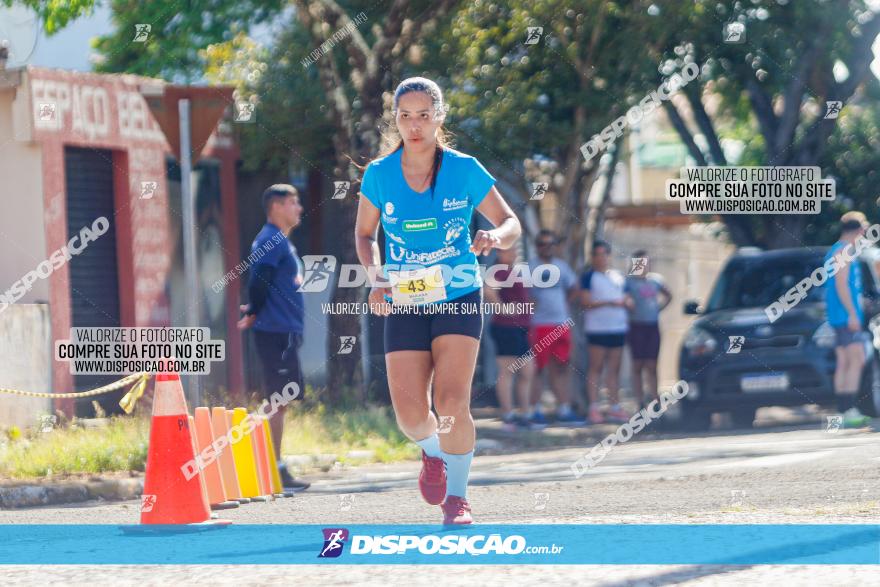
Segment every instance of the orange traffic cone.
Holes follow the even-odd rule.
[[[215,510],[220,509],[229,509],[239,507],[239,503],[235,501],[228,501],[222,481],[219,462],[219,455],[214,454],[209,462],[204,464],[202,474],[205,484],[210,508]],[[196,446],[199,454],[214,443],[214,438],[210,413],[207,407],[198,407],[195,411]]]
[[[222,480],[225,493],[228,499],[236,501],[240,503],[250,503],[251,500],[242,496],[239,484],[231,446],[227,444],[220,452],[219,459]],[[225,408],[221,407],[214,407],[211,412],[212,418],[212,427],[215,440],[221,437],[227,437],[229,426],[227,422],[227,412]]]
[[[239,485],[243,496],[247,497],[254,501],[268,501],[268,497],[261,492],[260,483],[255,460],[251,434],[244,434],[244,427],[243,422],[247,416],[247,410],[242,407],[227,411],[230,428],[237,428],[238,432],[231,430],[232,444],[232,451],[236,463]]]
[[[260,485],[263,495],[274,495],[272,487],[265,442],[265,437],[262,429],[263,421],[257,417],[257,425],[252,432],[252,436],[256,462],[260,480]]]
[[[194,456],[198,454],[198,449],[196,443],[196,430],[193,417],[188,415],[187,418],[189,427],[191,434],[193,452]],[[205,480],[204,470],[198,469],[198,476],[204,501],[210,505]],[[198,461],[196,461],[196,462],[198,466]]]
[[[184,393],[178,373],[158,373],[155,382],[152,417],[141,514],[141,524],[230,524],[224,520],[211,520],[211,513],[202,487],[198,468],[195,463],[192,434],[189,424]]]
[[[268,420],[262,420],[261,425],[266,447],[268,457],[270,476],[270,480],[273,494],[277,497],[292,497],[294,493],[285,493],[283,489],[275,455],[274,444],[272,440],[270,428]]]

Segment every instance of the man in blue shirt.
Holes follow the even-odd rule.
[[[867,424],[868,418],[862,415],[855,405],[862,371],[866,360],[864,347],[867,333],[863,330],[864,316],[860,301],[862,290],[861,266],[855,252],[855,243],[864,233],[868,225],[865,215],[860,212],[852,211],[841,216],[841,237],[829,250],[825,257],[826,265],[834,257],[839,257],[838,272],[825,283],[827,320],[834,329],[836,336],[836,367],[834,377],[834,387],[837,395],[838,411],[842,415],[844,427],[859,427]]]
[[[240,306],[244,316],[237,324],[241,330],[252,328],[257,351],[264,371],[263,389],[266,399],[293,383],[297,386],[297,400],[303,397],[304,387],[298,351],[303,341],[303,300],[301,290],[304,270],[294,247],[287,238],[292,229],[300,223],[302,210],[297,190],[289,184],[274,184],[263,192],[262,201],[267,221],[253,241],[249,258],[252,263],[248,285],[250,304]],[[305,490],[310,484],[293,478],[281,458],[281,447],[285,410],[283,405],[269,420],[282,485],[287,490]]]

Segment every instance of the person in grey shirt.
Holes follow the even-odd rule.
[[[530,272],[536,282],[553,282],[549,277],[550,267],[535,272],[542,265],[553,265],[559,270],[559,278],[550,287],[529,287],[529,295],[534,304],[529,340],[538,367],[538,376],[534,378],[533,397],[534,406],[530,415],[531,426],[536,429],[547,425],[547,420],[539,408],[540,392],[542,388],[541,374],[547,366],[550,385],[557,402],[556,422],[565,425],[581,425],[586,422],[571,409],[570,394],[571,319],[568,304],[578,296],[577,280],[575,274],[567,263],[553,254],[559,238],[552,231],[545,229],[539,232],[536,241],[538,256],[529,261]]]
[[[661,338],[659,327],[659,313],[670,304],[672,297],[659,274],[649,272],[650,267],[647,251],[639,250],[632,254],[632,266],[625,282],[624,290],[630,297],[633,303],[629,311],[630,324],[627,338],[632,360],[632,380],[636,398],[642,407],[646,405],[643,383],[646,379],[649,395],[648,402],[658,398],[657,362]]]

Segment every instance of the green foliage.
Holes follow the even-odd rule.
[[[41,477],[54,474],[97,473],[113,471],[144,470],[149,432],[149,420],[144,418],[112,417],[106,427],[96,428],[73,427],[65,429],[55,429],[47,433],[34,430],[21,441],[0,449],[0,477],[19,478]]]
[[[866,1],[784,0],[697,0],[692,3],[657,3],[665,25],[682,33],[676,38],[670,38],[662,49],[664,63],[679,66],[689,59],[703,65],[700,81],[705,93],[702,97],[713,128],[708,133],[692,124],[690,132],[701,139],[734,142],[741,151],[739,160],[725,163],[741,165],[822,165],[823,174],[838,178],[838,202],[823,205],[822,216],[771,215],[724,217],[737,243],[770,247],[826,244],[832,240],[833,226],[842,210],[856,208],[870,213],[876,210],[875,196],[853,171],[875,167],[880,156],[875,148],[860,149],[870,137],[870,123],[864,128],[852,123],[853,118],[864,122],[880,88],[877,78],[865,70],[872,57],[870,43],[879,31],[877,18]],[[745,24],[746,40],[742,44],[723,43],[722,26],[732,22]],[[845,101],[844,113],[838,120],[822,120],[828,100]],[[724,163],[704,148],[706,161],[717,164]],[[844,152],[859,147],[858,154]],[[695,82],[686,91],[697,91]]]
[[[188,83],[204,81],[205,55],[199,51],[214,43],[228,42],[254,24],[262,23],[277,15],[284,5],[283,0],[253,0],[246,2],[226,0],[194,0],[186,3],[131,0],[111,0],[114,31],[97,39],[93,45],[100,56],[98,71],[134,73]],[[147,24],[151,27],[146,42],[134,42],[136,25]]]
[[[329,139],[333,131],[324,102],[324,94],[318,82],[316,68],[303,69],[301,62],[312,49],[306,32],[298,25],[279,31],[276,45],[271,50],[261,46],[241,32],[230,41],[210,45],[202,52],[207,66],[205,76],[209,82],[235,85],[238,99],[251,100],[256,104],[257,125],[240,125],[244,168],[249,170],[262,168],[285,169],[293,162],[304,168],[321,166],[323,161],[332,159],[332,143]]]
[[[399,431],[392,409],[386,406],[370,406],[348,411],[328,409],[324,403],[312,410],[305,412],[292,411],[286,424],[282,448],[283,454],[336,454],[341,461],[345,462],[344,455],[352,450],[373,450],[375,461],[384,462],[416,458],[419,449]]]
[[[626,8],[633,3],[541,0],[527,3],[484,1],[471,3],[457,13],[446,32],[428,41],[426,66],[450,86],[449,99],[454,130],[474,153],[515,160],[540,154],[555,158],[574,141],[582,144],[630,107],[628,98],[645,91],[638,83],[646,68],[656,70],[644,39],[638,32],[653,25],[642,7]],[[525,45],[529,27],[543,27],[541,39],[536,44]],[[578,133],[575,110],[580,106],[586,106],[585,123]]]
[[[95,4],[95,0],[0,0],[0,5],[10,6],[14,4],[26,6],[34,10],[43,22],[44,31],[51,36],[67,26],[71,22],[82,16],[91,15]]]

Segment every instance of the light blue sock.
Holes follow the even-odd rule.
[[[438,434],[435,432],[434,434],[424,439],[415,442],[423,449],[427,456],[435,458],[437,457],[441,457],[441,451]]]
[[[474,454],[474,451],[464,454],[452,454],[442,451],[442,457],[446,464],[447,482],[447,487],[446,496],[454,495],[459,497],[466,498],[466,493],[471,462]]]

